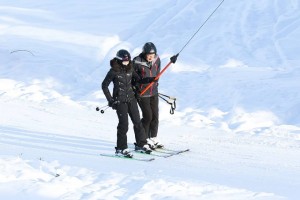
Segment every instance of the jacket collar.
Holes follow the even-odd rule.
[[[123,65],[118,62],[118,59],[114,58],[115,59],[110,60],[110,65],[113,71],[119,72],[123,69],[127,70],[126,71],[126,72],[130,70],[132,68],[132,64],[131,60],[127,66],[125,66]]]
[[[134,63],[137,64],[150,68],[152,67],[153,63],[155,63],[159,57],[157,54],[152,62],[147,62],[147,60],[145,59],[143,54],[142,53],[137,57],[141,58],[138,60],[134,60]]]

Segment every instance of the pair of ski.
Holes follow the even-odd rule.
[[[121,155],[109,154],[101,153],[100,156],[112,157],[117,158],[127,159],[141,161],[151,161],[155,160],[155,157],[161,157],[165,158],[180,154],[186,152],[190,149],[178,150],[163,148],[158,148],[153,150],[152,151],[150,154],[146,154],[148,153],[133,150],[132,153],[134,154],[133,157],[128,157]],[[152,157],[146,157],[136,156],[136,154],[139,154],[148,155]]]

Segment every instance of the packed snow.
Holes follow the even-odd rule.
[[[46,0],[42,1],[30,0],[21,2],[16,0],[0,0],[0,149],[0,198],[40,200],[61,199],[83,200],[114,199],[177,199],[219,199],[250,200],[300,199],[300,93],[300,56],[300,21],[300,0],[261,0],[243,1],[225,0],[222,4],[179,55],[178,59],[159,79],[159,92],[176,98],[176,109],[173,115],[169,113],[170,105],[160,100],[160,115],[159,138],[167,148],[177,150],[190,149],[190,151],[166,158],[153,155],[135,155],[144,158],[154,157],[154,161],[149,162],[99,156],[100,152],[114,154],[116,139],[117,116],[113,110],[107,108],[104,113],[96,112],[95,107],[108,105],[101,89],[101,83],[109,69],[109,62],[119,49],[127,49],[133,57],[139,54],[144,43],[150,41],[156,45],[163,67],[167,65],[171,56],[179,52],[212,12],[222,1],[173,0],[127,1],[80,1],[76,0],[54,1]],[[128,134],[129,147],[135,142],[131,123]]]

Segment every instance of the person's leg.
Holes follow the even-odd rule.
[[[150,105],[150,97],[142,97],[139,102],[139,105],[141,109],[143,118],[142,119],[141,121],[145,131],[147,138],[150,138],[149,132],[151,131],[149,129],[152,118],[152,113]]]
[[[135,136],[137,146],[142,147],[146,144],[147,144],[147,140],[146,142],[147,137],[143,126],[141,121],[139,112],[137,104],[136,99],[135,99],[131,101],[132,102],[128,104],[128,112],[133,124],[133,125]]]
[[[151,109],[152,117],[149,127],[150,135],[151,138],[156,137],[157,137],[159,122],[159,100],[158,95],[156,95],[151,97],[150,98],[150,105]]]
[[[128,111],[127,104],[124,103],[120,103],[117,107],[117,111],[116,111],[118,116],[119,122],[117,128],[117,149],[123,150],[129,147],[127,145],[127,140],[128,122]]]

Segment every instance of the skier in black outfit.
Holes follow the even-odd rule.
[[[133,68],[130,55],[128,51],[122,49],[117,52],[117,56],[110,61],[111,69],[110,69],[102,83],[102,89],[107,99],[109,106],[113,108],[116,112],[118,116],[119,122],[117,128],[117,138],[116,155],[123,155],[128,157],[132,157],[132,154],[129,152],[127,143],[128,121],[128,113],[133,124],[136,142],[135,145],[135,150],[142,151],[146,153],[152,152],[147,143],[147,138],[143,127],[140,118],[140,116],[134,91],[133,90],[133,84],[138,82],[143,83],[148,83],[154,80],[155,77],[151,77],[142,79],[136,74]],[[111,82],[113,82],[113,94],[112,96],[108,88]]]
[[[139,101],[138,102],[141,109],[143,118],[141,120],[146,133],[148,137],[147,141],[152,149],[157,148],[161,148],[164,146],[157,138],[158,129],[159,121],[159,109],[158,86],[158,82],[156,82],[141,96],[138,97]],[[144,78],[156,76],[160,73],[161,67],[161,62],[159,56],[157,55],[157,51],[155,46],[152,42],[148,42],[144,44],[142,53],[138,56],[133,59],[134,67],[135,71],[136,71],[140,78]],[[143,84],[139,83],[138,86],[139,90],[141,91],[149,85],[147,84]]]

